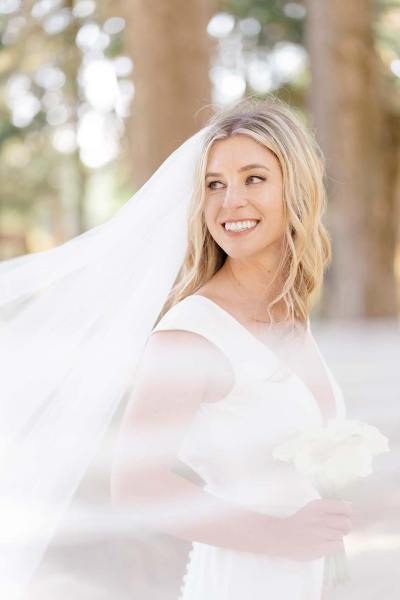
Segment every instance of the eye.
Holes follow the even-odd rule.
[[[219,184],[223,185],[222,182],[218,181],[212,181],[207,184],[207,188],[212,190],[221,189],[215,185],[217,184]]]
[[[224,185],[221,181],[216,180],[212,181],[211,181],[207,184],[207,188],[211,190],[215,190],[222,189],[220,188],[225,186]],[[261,181],[265,181],[265,178],[261,176],[251,175],[252,176],[248,176],[246,180],[246,185],[249,181],[250,184],[255,183],[257,184]]]
[[[265,181],[265,178],[260,176],[252,175],[246,179],[246,182],[250,180],[254,180]],[[249,183],[258,183],[257,181],[253,181]]]

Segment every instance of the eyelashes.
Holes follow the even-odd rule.
[[[219,183],[223,183],[221,181],[215,180],[216,181],[212,181],[207,184],[207,188],[212,191],[214,191],[222,188],[220,187],[213,187],[213,184]],[[256,182],[254,182],[255,184],[259,183],[259,181],[265,181],[266,179],[265,177],[252,175],[246,179],[246,185],[249,180],[253,179],[260,180]]]

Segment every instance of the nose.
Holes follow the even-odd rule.
[[[229,207],[239,207],[247,204],[243,190],[238,186],[234,184],[231,184],[226,187],[223,203],[224,208]]]

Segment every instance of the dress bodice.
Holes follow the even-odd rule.
[[[318,403],[308,386],[267,346],[262,343],[229,313],[208,298],[195,294],[180,301],[165,314],[153,330],[184,330],[199,334],[215,345],[229,360],[234,372],[234,384],[230,391],[223,399],[212,402],[202,402],[190,423],[176,457],[196,472],[205,482],[205,491],[260,512],[284,516],[295,511],[312,499],[321,497],[314,486],[296,471],[293,465],[274,460],[272,456],[273,448],[298,433],[305,427],[324,424]],[[318,349],[322,362],[331,383],[336,406],[336,417],[344,417],[346,412],[342,391]]]

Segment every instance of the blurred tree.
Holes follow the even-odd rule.
[[[261,0],[220,0],[218,4],[219,11],[214,15],[208,25],[208,34],[217,41],[212,54],[210,75],[213,85],[212,94],[213,100],[220,104],[226,104],[249,94],[262,97],[271,92],[282,97],[298,108],[304,105],[308,82],[307,56],[302,41],[306,10],[302,3],[279,0],[268,2]]]
[[[375,47],[373,27],[376,17],[372,3],[365,0],[326,2],[308,0],[307,38],[312,78],[310,93],[310,106],[318,137],[327,160],[330,205],[328,214],[329,228],[333,236],[334,260],[329,276],[324,306],[327,314],[346,317],[365,316],[391,316],[397,314],[399,308],[395,275],[395,260],[396,242],[399,236],[400,118],[398,88],[390,78]]]
[[[133,0],[119,3],[118,9],[126,19],[126,48],[134,62],[134,73],[135,93],[129,130],[132,147],[132,160],[135,184],[141,186],[167,156],[188,137],[200,128],[211,112],[204,110],[196,114],[199,109],[210,102],[209,57],[210,40],[207,36],[206,27],[212,12],[211,0],[170,0],[163,2],[144,0]]]
[[[103,15],[104,0],[30,0],[23,2],[0,2],[0,259],[26,252],[42,250],[59,244],[107,218],[116,209],[120,189],[127,183],[127,174],[122,162],[124,119],[128,116],[133,84],[130,80],[131,60],[121,55],[121,43],[124,20],[114,14]],[[130,187],[127,194],[123,189],[121,195],[128,196],[132,192]]]

